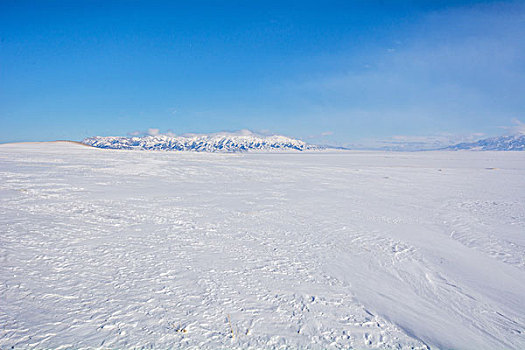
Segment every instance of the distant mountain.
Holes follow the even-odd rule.
[[[467,143],[462,143],[447,147],[446,149],[457,150],[476,150],[487,151],[491,150],[500,151],[525,151],[525,134],[518,134],[520,135],[504,136],[494,137],[480,140],[475,142]]]
[[[165,150],[206,152],[238,152],[253,151],[257,150],[262,151],[294,151],[317,150],[323,148],[318,146],[308,144],[300,140],[278,135],[268,136],[263,136],[252,133],[243,132],[242,134],[230,133],[204,134],[194,134],[186,136],[172,136],[164,135],[133,137],[92,137],[84,139],[82,143],[98,148],[115,149]]]

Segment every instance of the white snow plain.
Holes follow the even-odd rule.
[[[337,152],[258,154],[222,154],[149,151],[103,150],[70,143],[1,144],[0,149],[0,348],[260,348],[525,349],[525,152],[419,152],[415,153]]]

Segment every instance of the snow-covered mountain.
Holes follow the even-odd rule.
[[[84,139],[82,143],[98,148],[119,149],[164,150],[186,151],[209,152],[241,152],[254,150],[269,151],[273,151],[277,150],[284,151],[295,151],[316,150],[321,147],[308,144],[300,140],[278,135],[268,136],[259,135],[249,132],[241,133],[192,134],[184,136],[157,135],[153,136],[129,137],[101,137],[97,136]]]
[[[501,136],[484,139],[475,142],[467,143],[462,143],[447,147],[447,149],[458,150],[482,150],[513,151],[525,151],[525,134],[520,134],[516,135],[506,136]]]

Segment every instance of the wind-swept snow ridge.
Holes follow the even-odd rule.
[[[268,136],[262,136],[254,134],[244,135],[224,134],[199,134],[187,136],[171,136],[165,135],[134,137],[93,137],[87,138],[82,141],[84,144],[99,148],[114,149],[168,150],[183,151],[212,152],[241,152],[254,150],[269,151],[296,151],[315,150],[320,148],[318,146],[310,145],[300,140],[278,135]]]
[[[197,349],[389,349],[407,350],[462,349],[471,350],[525,349],[525,185],[525,152],[331,152],[311,152],[282,155],[249,153],[232,157],[224,154],[187,152],[120,152],[81,146],[70,142],[0,144],[0,349],[110,348]]]

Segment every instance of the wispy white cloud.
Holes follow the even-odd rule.
[[[514,125],[508,126],[502,126],[501,128],[506,130],[511,134],[525,134],[525,123],[516,118],[513,118],[512,120],[512,124]]]
[[[453,145],[460,143],[468,143],[478,141],[478,140],[498,135],[490,135],[480,132],[476,132],[468,134],[450,133],[443,132],[427,135],[397,135],[381,138],[376,138],[362,139],[355,143],[343,145],[350,148],[401,150],[423,150],[438,149]],[[509,126],[501,126],[500,128],[506,130],[508,134],[525,134],[525,124],[518,119],[514,118]]]
[[[459,143],[466,142],[473,142],[487,136],[483,133],[476,133],[461,135],[449,133],[438,133],[440,134],[424,135],[396,135],[389,137],[378,139],[362,139],[359,143],[344,145],[350,148],[375,149],[400,150],[410,151],[411,150],[429,150],[442,148]]]
[[[207,134],[199,133],[185,133],[180,136],[191,137],[203,135],[218,136],[248,136],[257,135],[257,133],[247,129],[240,129],[242,130],[232,131],[223,131],[212,133],[205,133]]]
[[[151,136],[166,135],[165,133],[161,133],[159,128],[150,128],[144,131],[138,130],[131,132],[128,133],[129,136]],[[168,133],[172,133],[170,132],[168,131]]]
[[[318,142],[325,143],[330,141],[330,137],[335,134],[334,133],[333,131],[324,131],[317,134],[310,135],[305,138],[311,141],[309,142]]]
[[[246,129],[240,129],[242,130],[227,131],[223,131],[211,133],[184,133],[179,135],[185,137],[208,136],[267,136],[276,135],[276,133],[271,132],[268,130],[262,130],[257,132]],[[174,137],[179,136],[171,130],[161,132],[161,130],[157,128],[150,128],[144,131],[142,130],[133,131],[128,133],[128,136],[167,136]]]
[[[361,53],[339,54],[324,58],[323,63],[333,61],[335,67],[339,62],[349,61],[345,69],[331,70],[327,73],[312,74],[288,83],[283,89],[287,99],[293,101],[302,106],[301,115],[310,115],[313,123],[322,118],[322,127],[337,128],[337,136],[346,134],[349,139],[363,133],[371,135],[386,135],[394,133],[424,134],[442,131],[456,131],[467,134],[472,130],[481,130],[488,134],[495,132],[496,126],[524,108],[525,75],[525,41],[521,34],[525,28],[523,17],[523,5],[516,2],[515,5],[500,4],[463,6],[435,12],[407,25],[410,36],[400,38],[399,42],[387,43],[385,47],[368,48]]]
[[[147,135],[152,136],[156,136],[160,134],[160,130],[155,128],[151,128],[147,130]]]

